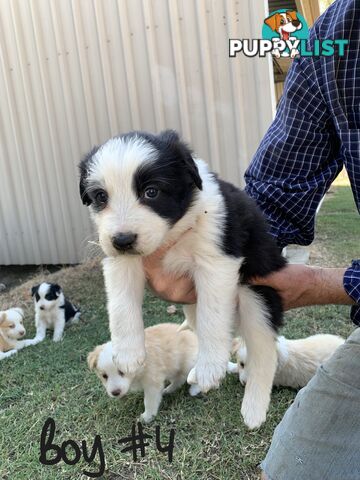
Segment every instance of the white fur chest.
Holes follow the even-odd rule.
[[[173,230],[169,242],[173,241],[174,238],[178,238],[177,242],[168,252],[163,260],[164,268],[168,271],[176,275],[193,274],[198,266],[206,262],[210,262],[216,259],[222,259],[240,267],[242,260],[241,258],[230,258],[222,251],[222,244],[226,218],[226,209],[224,199],[219,189],[218,184],[211,173],[208,172],[207,165],[201,160],[196,161],[203,183],[203,190],[199,192],[189,212],[179,221],[177,226]]]
[[[55,324],[59,314],[60,309],[56,307],[52,308],[54,309],[48,310],[44,310],[44,311],[37,308],[37,315],[38,319],[42,322],[48,327],[53,327]]]

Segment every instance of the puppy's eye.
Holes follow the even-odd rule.
[[[107,193],[104,191],[98,191],[95,195],[95,200],[97,204],[102,205],[106,204],[108,199]]]
[[[242,368],[246,367],[245,366],[244,362],[240,362],[241,369]]]
[[[125,375],[124,374],[121,370],[118,370],[118,374],[121,376]]]
[[[283,17],[280,21],[280,25],[283,25],[285,23]]]
[[[158,196],[159,190],[153,187],[149,187],[145,189],[144,194],[145,198],[152,199],[156,198]]]
[[[8,327],[12,329],[16,327],[15,326],[14,324],[10,324],[12,325],[8,325],[10,326]]]
[[[108,379],[108,375],[107,374],[103,374],[102,376],[106,381]]]

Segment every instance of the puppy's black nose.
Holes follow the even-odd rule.
[[[300,25],[300,21],[298,20],[292,20],[292,24],[294,27],[298,27]]]
[[[111,392],[113,396],[119,396],[121,394],[121,390],[120,389],[116,389],[118,390],[115,390]]]
[[[45,308],[42,306],[40,306],[40,310],[44,310]]]
[[[113,237],[112,239],[112,243],[114,247],[118,250],[128,250],[132,248],[137,238],[137,234],[131,233],[132,232],[127,232],[125,233],[120,233]]]

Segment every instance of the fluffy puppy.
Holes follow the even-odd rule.
[[[163,394],[168,394],[173,392],[185,383],[188,373],[195,364],[198,346],[195,334],[190,331],[179,332],[176,324],[164,323],[145,329],[146,362],[134,373],[121,372],[113,362],[113,350],[111,342],[98,346],[88,355],[88,364],[90,369],[95,371],[109,396],[115,398],[123,398],[128,392],[139,391],[144,391],[144,401],[145,409],[140,418],[146,423],[151,421],[157,414]],[[190,388],[190,394],[195,396],[200,390],[193,384]],[[171,382],[165,388],[165,382]]]
[[[29,340],[19,340],[25,336],[26,332],[25,328],[23,324],[24,313],[21,308],[14,308],[0,312],[0,360],[1,360],[17,353],[17,351],[29,345]]]
[[[278,362],[273,384],[277,386],[291,387],[296,389],[304,387],[314,375],[318,367],[329,359],[337,348],[344,343],[345,340],[339,336],[327,334],[318,334],[303,339],[289,340],[282,336],[278,337],[277,346]],[[229,373],[238,373],[241,383],[245,385],[248,377],[247,366],[247,352],[245,344],[241,339],[237,339],[234,345],[234,349],[237,357],[237,364],[229,363],[228,370]]]
[[[282,321],[282,308],[280,296],[270,287],[251,287],[248,280],[254,276],[263,276],[280,269],[285,265],[285,261],[271,236],[263,216],[252,199],[234,186],[218,178],[202,160],[195,158],[190,150],[174,131],[165,131],[158,135],[141,132],[133,132],[111,139],[101,146],[93,149],[80,164],[80,192],[83,203],[90,207],[91,215],[98,229],[100,245],[107,256],[103,263],[114,363],[124,373],[135,373],[145,360],[145,350],[142,306],[145,282],[143,258],[165,245],[172,244],[162,261],[164,270],[174,275],[188,275],[193,278],[197,293],[197,305],[187,307],[193,317],[199,344],[197,362],[187,378],[190,384],[197,383],[203,392],[218,387],[225,374],[234,330],[239,330],[248,347],[248,365],[249,375],[241,410],[245,423],[251,428],[259,427],[266,417],[276,365],[276,331]]]
[[[36,336],[31,340],[32,344],[37,344],[45,339],[47,329],[53,329],[53,341],[57,342],[62,340],[63,332],[65,327],[78,322],[80,315],[80,310],[66,299],[62,290],[58,284],[52,284],[44,282],[31,288],[31,293],[34,300],[35,314]]]

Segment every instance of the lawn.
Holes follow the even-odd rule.
[[[243,390],[235,376],[228,376],[219,390],[195,400],[188,395],[186,386],[176,393],[164,399],[160,412],[153,424],[144,427],[145,432],[155,436],[155,426],[160,425],[162,441],[166,442],[171,429],[175,428],[175,445],[173,463],[169,463],[166,454],[157,451],[153,437],[144,458],[134,462],[130,453],[120,452],[124,446],[117,441],[130,434],[133,422],[143,410],[142,394],[134,394],[118,402],[107,397],[95,375],[87,370],[86,355],[96,345],[109,339],[102,273],[98,261],[92,260],[81,266],[65,269],[50,275],[41,275],[6,294],[0,294],[1,309],[16,305],[25,307],[28,336],[34,336],[33,308],[29,292],[31,285],[45,279],[60,283],[69,297],[81,307],[83,313],[81,323],[67,330],[62,344],[53,344],[49,336],[43,343],[25,350],[0,363],[0,480],[74,480],[86,478],[82,470],[97,471],[97,464],[89,465],[83,460],[76,465],[67,465],[62,462],[52,466],[44,466],[39,461],[39,446],[41,430],[46,419],[51,416],[56,422],[56,431],[53,443],[60,445],[64,440],[73,439],[80,445],[82,440],[86,440],[90,451],[96,434],[100,434],[106,460],[104,479],[207,479],[258,479],[259,471],[257,466],[265,454],[275,427],[294,398],[296,392],[285,388],[274,389],[267,423],[257,431],[250,432],[244,426],[240,413]],[[310,262],[327,266],[345,266],[359,255],[360,222],[348,186],[336,186],[324,203],[317,220],[317,240],[311,248]],[[348,335],[352,330],[347,307],[326,306],[296,310],[286,315],[286,324],[282,333],[292,338],[323,332]],[[173,316],[166,312],[167,304],[147,293],[144,312],[146,326],[165,321],[182,322],[181,308]]]

